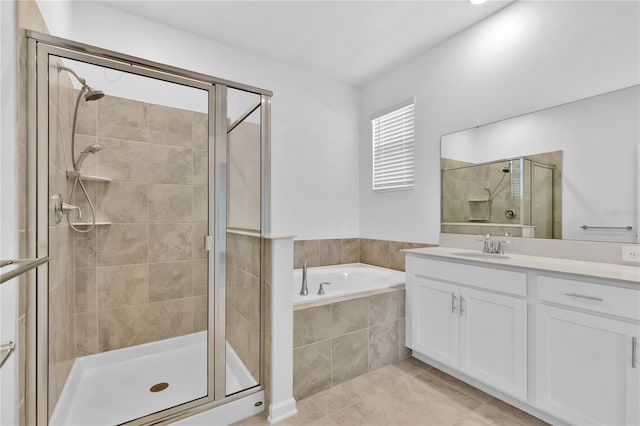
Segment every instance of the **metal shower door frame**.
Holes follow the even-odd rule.
[[[49,208],[48,166],[49,148],[48,123],[49,119],[48,86],[49,55],[53,55],[208,91],[209,119],[208,150],[208,235],[203,243],[208,249],[208,329],[207,396],[130,421],[127,425],[165,424],[205,411],[263,390],[264,374],[261,367],[260,385],[237,393],[230,397],[226,397],[226,305],[226,226],[227,202],[226,198],[227,132],[226,102],[227,86],[259,94],[263,100],[263,113],[270,117],[270,91],[186,70],[43,34],[27,31],[28,42],[29,98],[28,164],[30,184],[30,196],[36,206],[37,213],[30,222],[35,230],[36,256],[48,256]],[[48,334],[48,265],[38,269],[36,288],[30,293],[29,306],[31,313],[27,326],[28,341],[32,347],[27,354],[27,411],[32,410],[28,416],[33,424],[48,425],[49,338]],[[270,188],[263,185],[261,192],[263,218],[269,218]],[[262,145],[268,160],[270,153],[270,127],[263,124],[267,131],[262,130]],[[270,177],[270,167],[262,161],[263,176]],[[262,238],[270,225],[263,222]]]

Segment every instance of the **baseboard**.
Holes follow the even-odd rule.
[[[296,401],[293,397],[288,399],[274,404],[270,404],[269,409],[269,414],[267,419],[270,424],[274,424],[293,416],[298,413],[296,406]]]

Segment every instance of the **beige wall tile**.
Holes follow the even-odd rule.
[[[193,173],[192,182],[195,185],[200,185],[202,186],[207,185],[208,175],[208,151],[193,150],[192,157],[192,169]]]
[[[96,272],[96,268],[83,268],[75,270],[75,306],[74,313],[95,312],[97,308],[97,295]]]
[[[352,263],[356,263],[360,262],[359,243],[359,239],[355,238],[351,238],[349,239],[343,239],[343,243],[342,262],[344,264]]]
[[[192,217],[194,222],[199,222],[204,223],[208,222],[208,187],[204,186],[193,186]]]
[[[376,369],[390,363],[397,361],[399,357],[398,321],[395,321],[372,327],[369,330],[369,370]]]
[[[149,221],[149,199],[148,195],[149,189],[148,184],[127,182],[112,182],[108,184],[97,184],[97,198],[96,202],[97,216],[97,221],[104,221],[116,223],[143,223]]]
[[[191,225],[187,224],[149,224],[149,262],[164,262],[178,260],[187,260],[192,258],[192,234]]]
[[[188,185],[192,184],[193,166],[193,155],[191,149],[161,145],[152,145],[147,159],[149,170],[149,182],[156,183],[177,184]],[[206,180],[198,184],[206,185]]]
[[[259,354],[260,343],[259,330],[255,325],[241,315],[233,308],[228,306],[226,312],[227,318],[226,329],[227,339],[242,361],[256,379],[259,377],[259,367],[260,363]]]
[[[324,239],[319,241],[319,261],[321,265],[334,265],[342,263],[342,239]]]
[[[331,327],[332,309],[331,305],[321,306],[321,307],[306,309],[294,312],[293,325],[293,345],[295,348],[331,338]]]
[[[384,240],[360,239],[360,258],[361,262],[373,265],[389,268],[389,242]]]
[[[257,328],[259,328],[260,322],[260,283],[259,278],[240,270],[237,291],[237,303],[236,307],[239,313]]]
[[[98,347],[97,312],[91,312],[89,313],[81,313],[75,315],[75,342],[76,340],[75,356],[83,356],[93,354],[98,352]]]
[[[389,260],[390,268],[393,269],[403,271],[405,270],[405,253],[399,250],[409,249],[413,248],[413,243],[405,242],[389,241]]]
[[[400,303],[401,293],[398,291],[369,297],[369,326],[377,325],[398,319],[400,316]]]
[[[106,310],[128,306],[144,304],[149,302],[149,281],[148,268],[146,264],[136,264],[132,265],[127,265],[104,267],[97,267],[98,310]]]
[[[190,262],[192,270],[192,292],[194,296],[200,296],[207,295],[208,287],[208,266],[206,260],[198,260]]]
[[[147,317],[148,305],[133,306],[103,311],[98,312],[98,351],[100,352],[127,347],[148,342],[149,340],[149,329]]]
[[[74,237],[75,249],[75,268],[96,267],[97,251],[97,227],[86,233],[75,233]]]
[[[329,388],[331,384],[331,356],[332,346],[330,340],[319,342],[294,349],[293,354],[293,394],[295,399],[301,399],[307,396]]]
[[[193,298],[193,331],[196,332],[200,331],[207,330],[208,326],[208,298],[205,294],[205,296],[198,296]]]
[[[308,262],[308,266],[320,266],[319,249],[319,240],[294,240],[294,269],[302,268],[306,259]]]
[[[140,159],[149,159],[150,148],[150,144],[134,141],[102,138],[98,138],[98,142],[103,146],[102,150],[96,154],[96,174],[105,177],[119,181],[148,182],[150,174],[148,162]]]
[[[129,264],[146,263],[148,260],[148,251],[149,229],[147,224],[114,224],[107,226],[102,226],[98,227],[97,262],[98,266],[107,266]]]
[[[192,144],[194,148],[203,150],[207,150],[208,140],[208,114],[193,112],[192,115],[192,134],[193,140]]]
[[[184,335],[193,332],[194,318],[194,311],[193,298],[188,298],[184,299],[178,299],[152,303],[148,306],[149,324],[149,335],[151,341]]]
[[[363,298],[337,303],[330,305],[333,311],[331,329],[331,335],[334,337],[338,336],[368,327],[369,303],[369,298]]]
[[[81,101],[78,109],[76,130],[76,134],[96,136],[97,132],[97,102],[85,102]],[[74,94],[74,97],[77,97],[77,89]]]
[[[159,105],[149,104],[149,122],[150,142],[158,144],[172,145],[190,147],[192,146],[192,112],[185,110]]]
[[[332,384],[340,383],[367,372],[368,366],[369,339],[368,330],[364,329],[332,339]]]
[[[149,302],[155,302],[188,297],[192,295],[192,266],[191,262],[173,262],[171,263],[158,263],[149,265]]]
[[[192,217],[193,190],[191,185],[150,184],[149,187],[149,221],[153,223],[169,223],[192,222]]]
[[[149,127],[148,129],[149,117],[148,104],[127,99],[110,96],[106,96],[98,102],[97,115],[97,134],[102,137],[141,141],[149,141]]]

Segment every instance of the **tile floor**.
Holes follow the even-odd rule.
[[[278,424],[285,425],[331,425],[335,426],[350,425],[462,426],[511,425],[539,426],[547,424],[525,413],[414,358],[410,358],[370,372],[298,401],[297,405],[299,414]],[[263,413],[234,424],[236,426],[267,425],[265,414]]]

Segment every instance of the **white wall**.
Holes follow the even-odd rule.
[[[638,165],[635,153],[640,136],[640,85],[525,115],[444,136],[441,147],[442,157],[474,163],[478,163],[557,150],[563,150],[562,179],[563,239],[593,239],[626,242],[636,242],[636,232],[623,231],[581,230],[580,225],[620,227],[631,225],[636,231],[638,215],[636,210],[638,189],[635,179]]]
[[[440,199],[439,143],[441,135],[637,84],[640,80],[640,61],[639,4],[635,2],[528,2],[518,1],[483,21],[362,88],[360,126],[360,237],[439,243]],[[382,193],[373,193],[371,186],[370,117],[375,113],[412,96],[416,96],[416,184],[414,190]]]
[[[296,233],[300,238],[358,237],[358,91],[354,88],[324,77],[225,46],[203,38],[91,2],[42,2],[38,3],[51,34],[147,59],[228,79],[272,90],[274,94],[272,105],[272,232]]]
[[[17,163],[17,85],[16,14],[15,3],[3,1],[0,4],[0,65],[2,78],[0,84],[0,254],[0,260],[18,258],[18,210],[16,161]],[[18,374],[19,358],[16,351],[5,363],[0,370],[0,426],[19,424],[18,410],[20,398],[18,392]],[[18,313],[18,280],[15,279],[0,286],[0,342],[11,340],[19,344],[17,323]]]

